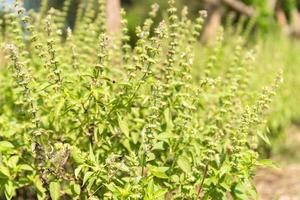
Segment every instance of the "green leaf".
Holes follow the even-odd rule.
[[[264,160],[259,160],[257,163],[258,166],[268,167],[276,169],[280,168],[274,163],[274,162],[268,159],[262,159]]]
[[[156,139],[158,140],[162,140],[163,141],[168,142],[169,139],[171,139],[175,138],[175,135],[171,132],[162,132],[164,133],[160,133],[157,137]]]
[[[171,181],[177,183],[180,181],[180,177],[177,175],[172,175],[171,177]]]
[[[164,115],[166,122],[168,131],[169,129],[170,131],[173,127],[173,125],[171,113],[169,108],[168,108],[164,111]]]
[[[95,176],[91,177],[88,181],[88,185],[87,183],[86,187],[89,192],[93,186],[94,186],[97,179],[97,178],[98,177]]]
[[[89,172],[91,171],[87,172],[86,172],[84,176],[82,185],[86,185],[85,184],[90,177],[93,173],[94,172]]]
[[[191,164],[189,160],[186,156],[180,156],[177,161],[178,166],[186,173],[189,174],[191,173]]]
[[[80,195],[81,191],[81,188],[79,184],[74,184],[73,186],[73,190],[76,195]]]
[[[78,176],[80,173],[82,169],[82,166],[77,167],[74,171],[74,174],[77,179],[78,177]]]
[[[160,141],[160,142],[155,143],[153,146],[152,150],[165,150],[164,146],[164,142]]]
[[[233,194],[234,199],[242,200],[257,199],[258,199],[257,192],[255,187],[249,179],[245,179],[244,181],[241,181],[238,183],[233,184],[231,191],[232,196]]]
[[[33,171],[33,169],[30,165],[26,164],[22,164],[18,165],[19,169],[25,171]]]
[[[146,160],[148,162],[155,160],[155,158],[156,158],[154,153],[150,152],[148,153],[147,153],[146,157],[147,155]]]
[[[129,130],[127,122],[125,120],[121,119],[120,115],[118,118],[118,120],[119,126],[121,130],[125,135],[127,138],[130,138],[129,134]]]
[[[14,145],[11,143],[7,141],[0,141],[0,152],[5,152],[14,148]]]
[[[89,157],[91,161],[96,162],[96,158],[94,153],[93,150],[92,146],[90,143],[89,152]]]
[[[9,178],[10,176],[10,172],[8,168],[2,165],[0,167],[0,179],[1,177],[4,178]]]
[[[228,174],[229,173],[231,169],[231,165],[227,163],[224,163],[221,167],[219,171],[220,171],[220,175],[222,176]]]
[[[56,104],[55,108],[54,113],[55,118],[57,118],[61,117],[60,114],[65,102],[65,101],[66,100],[62,99]]]
[[[271,143],[268,137],[265,132],[261,131],[257,131],[259,132],[257,133],[260,138],[268,145],[271,146]]]
[[[4,188],[5,186],[5,196],[7,200],[8,200],[12,199],[15,194],[15,189],[16,189],[12,181],[8,181],[5,185]]]
[[[52,182],[49,184],[49,188],[51,199],[54,200],[59,200],[60,196],[60,183],[58,182]]]
[[[250,199],[258,199],[258,194],[256,189],[254,185],[253,185],[249,188],[248,192],[249,196],[253,197]]]
[[[166,172],[166,168],[162,167],[159,167],[148,165],[148,167],[152,175],[158,178],[167,179],[169,178],[167,174],[164,172]]]
[[[12,156],[9,158],[7,163],[8,167],[12,168],[16,167],[17,164],[19,160],[19,156],[15,156],[17,155],[13,156]]]
[[[169,191],[166,189],[160,189],[156,191],[155,192],[155,199],[164,199],[165,194]]]
[[[227,191],[230,191],[230,186],[227,182],[223,181],[225,182],[221,182],[220,185],[222,187]]]
[[[130,152],[132,152],[132,151],[129,139],[125,138],[127,139],[125,139],[122,141],[121,142],[126,149]]]
[[[87,199],[91,200],[99,200],[99,198],[95,196],[92,196]]]
[[[83,156],[81,151],[79,151],[81,150],[75,147],[73,147],[71,152],[71,156],[74,161],[78,164],[83,164],[85,161],[84,156]]]
[[[33,177],[31,181],[31,182],[35,187],[37,190],[38,196],[40,193],[40,195],[44,194],[45,190],[45,187],[44,189],[43,184],[41,180],[38,176],[39,175],[37,175]]]
[[[116,187],[114,183],[109,183],[111,184],[105,184],[106,188],[112,192],[115,193],[116,191]]]
[[[154,192],[154,183],[152,178],[149,183],[148,181],[148,186],[146,190],[146,196],[150,197],[153,196]]]

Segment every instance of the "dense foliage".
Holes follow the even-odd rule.
[[[256,90],[251,86],[253,82],[255,51],[245,50],[243,39],[236,39],[229,44],[224,42],[222,28],[212,46],[206,47],[197,44],[206,15],[202,10],[195,21],[189,20],[185,7],[179,16],[172,0],[170,1],[166,19],[153,28],[153,19],[156,15],[158,5],[153,6],[148,18],[141,27],[136,27],[137,43],[133,49],[128,44],[126,20],[122,21],[122,33],[114,35],[106,34],[104,5],[103,0],[99,0],[96,7],[90,2],[86,13],[79,7],[74,31],[64,27],[70,1],[66,1],[62,12],[54,9],[46,10],[45,0],[39,13],[30,12],[24,15],[24,9],[17,2],[12,8],[3,8],[4,12],[1,22],[1,45],[9,59],[1,61],[0,76],[0,189],[4,192],[6,199],[12,199],[19,190],[33,191],[40,199],[106,199],[223,199],[231,198],[238,199],[257,198],[251,182],[256,166],[268,163],[258,160],[256,148],[265,126],[266,112],[276,89],[281,81],[280,74],[269,86]]]
[[[296,91],[300,91],[300,81],[299,77],[300,73],[299,67],[300,63],[300,58],[298,55],[300,48],[299,41],[290,39],[277,34],[275,34],[261,40],[259,46],[257,62],[256,80],[257,86],[265,80],[272,78],[277,68],[283,68],[284,74],[283,72],[284,81],[277,94],[271,109],[271,114],[268,119],[269,137],[270,141],[267,141],[268,145],[267,146],[263,145],[269,155],[276,154],[278,143],[283,138],[288,136],[285,133],[287,129],[292,125],[299,125],[300,119],[300,108],[298,104],[300,97]],[[263,67],[257,67],[259,66],[265,66]]]

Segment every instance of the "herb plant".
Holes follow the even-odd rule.
[[[39,199],[186,199],[226,199],[231,197],[235,199],[247,199],[256,198],[255,189],[251,182],[256,166],[265,163],[259,161],[256,151],[260,131],[264,129],[267,110],[276,89],[281,81],[280,75],[268,86],[259,91],[252,91],[250,77],[255,71],[253,67],[254,52],[245,50],[243,40],[237,40],[229,47],[225,44],[221,28],[213,46],[206,47],[197,45],[206,16],[206,11],[200,11],[197,19],[189,20],[187,7],[179,15],[173,1],[169,1],[166,19],[161,21],[155,28],[153,21],[159,6],[154,5],[148,19],[135,29],[138,40],[135,47],[130,47],[126,19],[122,20],[122,30],[113,36],[106,31],[105,6],[103,0],[87,1],[86,7],[79,6],[74,30],[64,26],[71,0],[66,0],[63,10],[48,9],[45,0],[39,13],[30,12],[26,14],[18,0],[12,8],[4,7],[1,23],[1,45],[8,59],[3,62],[0,73],[0,189],[4,192],[6,199],[12,199],[22,188],[37,195]],[[205,48],[204,56],[200,58],[198,48]]]

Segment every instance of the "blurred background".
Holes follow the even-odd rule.
[[[257,83],[261,84],[260,76],[271,76],[275,68],[283,67],[285,81],[276,98],[268,122],[268,139],[263,133],[262,138],[265,142],[258,148],[264,157],[272,159],[279,165],[279,169],[259,169],[255,180],[257,185],[257,188],[263,200],[279,199],[280,200],[300,200],[300,84],[300,41],[300,0],[175,0],[179,11],[186,5],[189,9],[189,13],[190,17],[195,19],[198,15],[199,10],[207,10],[208,16],[206,24],[202,34],[202,42],[206,44],[215,39],[217,31],[221,25],[225,27],[225,37],[228,36],[227,42],[234,40],[240,35],[244,37],[250,48],[258,46],[258,62],[255,67],[257,67],[258,78]],[[131,45],[134,46],[136,41],[135,28],[143,23],[147,17],[153,3],[159,4],[160,8],[159,14],[155,19],[157,25],[166,15],[165,11],[168,6],[168,0],[106,0],[107,4],[108,26],[111,32],[117,31],[120,27],[121,19],[121,8],[125,9],[126,13],[125,17],[128,21],[129,32],[131,39]],[[67,27],[75,27],[76,11],[80,6],[83,7],[88,0],[73,0],[68,13],[68,19],[65,25]],[[41,4],[41,0],[24,0],[24,5],[27,10],[32,9],[38,11]],[[53,7],[57,9],[63,9],[64,0],[48,0],[48,8]],[[3,3],[13,4],[15,0],[2,0],[0,3],[0,11]]]
[[[300,5],[300,0],[176,0],[176,4],[180,10],[184,6],[188,6],[191,17],[197,16],[198,11],[204,9],[208,11],[209,15],[206,28],[207,33],[205,37],[214,37],[212,35],[220,24],[226,24],[226,20],[228,20],[228,16],[232,17],[233,22],[237,23],[240,19],[246,21],[252,19],[256,29],[259,29],[260,33],[265,33],[272,32],[279,27],[284,33],[299,37],[300,35],[300,15],[299,11]],[[120,7],[124,8],[127,13],[126,17],[129,22],[129,28],[132,38],[133,44],[135,40],[135,27],[144,21],[153,3],[158,3],[160,6],[160,15],[157,20],[161,19],[163,12],[168,5],[168,0],[107,0],[107,4],[111,4],[108,11],[109,15],[118,15]],[[69,11],[69,24],[66,25],[73,27],[76,16],[76,10],[80,4],[84,4],[85,1],[77,0],[73,0],[71,8]],[[25,8],[38,10],[42,0],[23,0]],[[63,7],[64,0],[48,0],[48,6],[60,9]],[[4,2],[13,4],[14,0],[4,0]]]

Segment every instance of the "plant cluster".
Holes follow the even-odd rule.
[[[110,36],[106,30],[105,7],[104,0],[88,1],[87,7],[79,6],[74,31],[64,26],[70,2],[66,1],[62,10],[48,9],[45,0],[39,12],[25,12],[18,0],[13,7],[4,7],[1,22],[1,44],[8,58],[0,67],[0,188],[7,199],[12,199],[20,190],[32,191],[40,199],[187,199],[226,199],[231,197],[235,199],[245,199],[256,198],[255,190],[251,182],[256,166],[267,163],[259,160],[256,151],[260,131],[264,129],[267,110],[276,89],[281,81],[280,74],[269,87],[255,91],[250,88],[255,52],[244,50],[244,40],[236,40],[229,48],[224,41],[222,28],[212,47],[199,47],[205,49],[205,53],[200,58],[197,43],[207,13],[201,10],[198,17],[194,20],[189,19],[187,7],[179,15],[172,0],[170,0],[166,19],[161,21],[156,28],[153,23],[158,9],[157,5],[153,6],[148,18],[143,25],[136,28],[137,42],[135,47],[130,47],[126,20],[122,19],[122,31]]]
[[[283,67],[284,71],[283,76],[285,81],[284,82],[278,91],[270,110],[271,113],[268,118],[268,125],[269,139],[265,138],[267,143],[260,145],[262,146],[267,156],[275,155],[282,138],[287,137],[286,130],[292,125],[299,125],[300,119],[300,110],[298,104],[300,97],[295,91],[299,91],[300,82],[299,78],[300,73],[299,68],[300,60],[298,54],[299,50],[299,41],[290,39],[279,34],[273,34],[263,40],[260,41],[258,47],[258,62],[254,65],[259,66],[265,66],[262,68],[258,68],[255,80],[253,81],[257,83],[254,87],[258,87],[263,81],[270,80],[277,68]],[[276,38],[276,43],[273,42]]]
[[[251,90],[256,90],[273,79],[279,69],[283,69],[284,82],[278,91],[273,103],[272,103],[267,122],[267,129],[259,134],[263,141],[260,145],[259,149],[262,150],[263,156],[269,157],[276,154],[278,152],[279,142],[281,142],[284,137],[287,137],[286,131],[293,125],[298,126],[300,121],[300,110],[298,104],[300,97],[295,91],[299,90],[300,83],[298,77],[300,74],[299,68],[300,60],[298,55],[299,49],[299,41],[290,38],[278,31],[263,36],[260,31],[256,31],[254,35],[250,31],[253,27],[255,20],[254,18],[247,22],[241,19],[233,26],[232,20],[233,20],[232,16],[228,16],[226,20],[225,33],[227,47],[223,47],[225,51],[222,56],[229,56],[231,52],[230,49],[236,39],[240,34],[244,38],[248,38],[247,46],[255,46],[256,58],[252,68],[256,69],[250,78],[251,86]],[[253,40],[249,40],[250,33]],[[200,62],[199,66],[202,65]]]

